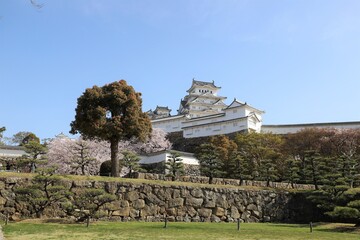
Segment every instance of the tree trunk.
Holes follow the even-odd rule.
[[[119,177],[120,175],[120,171],[118,155],[118,146],[119,140],[115,139],[113,139],[110,141],[111,153],[111,176],[114,177]]]
[[[240,186],[242,186],[244,181],[242,178],[242,177],[239,178],[240,184]]]
[[[209,178],[209,184],[212,184],[213,182],[213,177],[211,175]]]

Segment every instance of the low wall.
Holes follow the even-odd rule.
[[[243,222],[293,222],[292,217],[297,214],[292,211],[293,194],[283,190],[247,190],[240,188],[219,188],[209,187],[175,186],[177,185],[166,186],[155,184],[137,184],[124,182],[74,181],[66,181],[65,184],[72,192],[76,193],[77,189],[86,188],[92,188],[105,189],[107,192],[116,196],[116,200],[112,202],[109,206],[101,210],[105,219],[121,221],[130,221],[134,220],[147,221],[163,221],[166,213],[168,221],[178,221],[193,222],[206,221],[219,222],[221,221],[232,222],[238,219]],[[28,205],[16,201],[14,190],[16,188],[30,183],[30,179],[16,178],[0,178],[0,217],[4,218],[5,211],[9,214],[11,220],[36,217]],[[45,211],[45,217],[58,217],[71,218],[57,206]],[[297,207],[302,203],[296,202]]]
[[[306,190],[310,190],[315,189],[314,185],[302,184],[295,184],[291,185],[290,183],[282,182],[270,182],[268,187],[266,181],[259,181],[245,180],[241,181],[236,179],[214,178],[213,180],[213,184],[220,185],[246,186],[267,187],[279,189],[291,189]],[[133,173],[131,177],[139,179],[156,180],[171,181],[171,177],[167,177],[163,174],[143,173]],[[176,181],[207,184],[209,181],[209,177],[195,176],[179,176]]]

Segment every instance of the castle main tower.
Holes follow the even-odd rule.
[[[178,112],[179,115],[187,115],[192,118],[200,117],[220,113],[222,113],[224,108],[228,106],[223,102],[227,97],[217,96],[218,92],[222,87],[217,87],[214,83],[214,81],[210,82],[206,82],[200,81],[193,79],[191,87],[187,91],[188,95],[187,95],[181,100]]]

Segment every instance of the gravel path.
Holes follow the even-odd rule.
[[[0,225],[0,240],[5,240],[5,239],[3,235],[2,228]]]

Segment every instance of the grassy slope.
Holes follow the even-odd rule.
[[[114,222],[102,222],[92,223],[88,229],[82,224],[69,224],[41,223],[38,221],[28,221],[13,223],[3,227],[5,236],[7,240],[23,240],[27,239],[46,240],[54,239],[59,240],[97,240],[104,239],[108,240],[137,239],[145,240],[149,239],[194,240],[206,239],[207,240],[214,240],[247,239],[251,240],[260,239],[297,240],[310,239],[333,240],[345,240],[360,239],[360,232],[349,225],[339,224],[324,224],[314,227],[313,233],[310,233],[307,225],[253,223],[242,223],[240,232],[236,228],[236,223],[169,223],[168,228],[164,229],[164,223],[126,222],[128,223]]]

